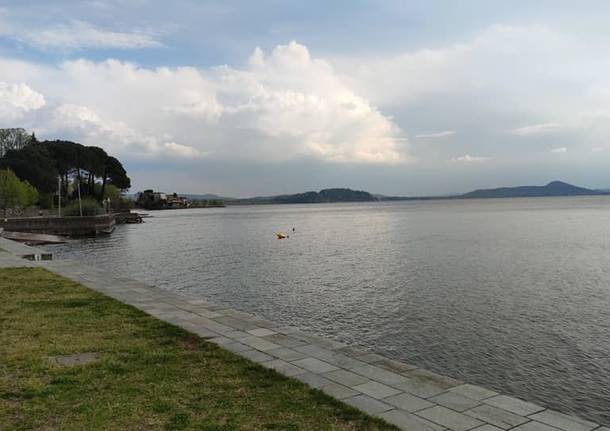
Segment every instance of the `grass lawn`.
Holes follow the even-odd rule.
[[[380,421],[369,417],[295,380],[287,378],[239,357],[179,328],[151,317],[142,312],[40,268],[0,269],[0,430],[43,429],[82,430],[100,429],[297,430],[373,430],[396,429]],[[63,366],[49,361],[51,356],[76,354],[84,352],[98,352],[99,360],[83,365]]]

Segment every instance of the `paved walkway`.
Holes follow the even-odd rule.
[[[369,414],[380,417],[404,430],[415,431],[469,430],[486,431],[512,430],[523,431],[610,431],[610,429],[579,418],[562,414],[532,403],[498,393],[485,388],[465,383],[334,341],[306,334],[293,327],[279,326],[271,322],[246,313],[211,304],[201,299],[190,298],[136,281],[111,275],[107,272],[70,261],[53,261],[29,262],[5,252],[0,252],[0,267],[29,266],[41,266],[102,293],[140,309],[153,316],[191,331],[228,350],[287,376],[295,378]]]

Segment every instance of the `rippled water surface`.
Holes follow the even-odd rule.
[[[73,258],[173,290],[191,294],[343,341],[356,343],[431,370],[519,396],[544,405],[610,424],[610,198],[595,197],[314,205],[254,206],[156,212],[145,224],[120,226],[110,237],[82,240],[51,248],[58,256]],[[273,232],[286,230],[297,229],[287,240],[276,240]]]

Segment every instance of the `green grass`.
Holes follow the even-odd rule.
[[[155,319],[142,312],[40,268],[0,269],[0,429],[20,430],[31,429],[94,430],[120,429],[275,430],[374,430],[395,429],[294,380],[282,376],[224,350],[182,329]],[[81,353],[98,351],[102,356],[97,362],[65,368],[50,362],[49,356]]]

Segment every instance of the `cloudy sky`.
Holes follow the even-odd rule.
[[[125,162],[136,191],[150,187],[167,191],[245,196],[296,192],[344,185],[377,193],[411,195],[457,193],[480,187],[545,183],[556,178],[588,187],[610,188],[610,1],[517,1],[473,0],[455,1],[263,0],[183,1],[119,0],[63,1],[0,0],[0,127],[25,127],[45,139],[64,138],[102,147]]]

